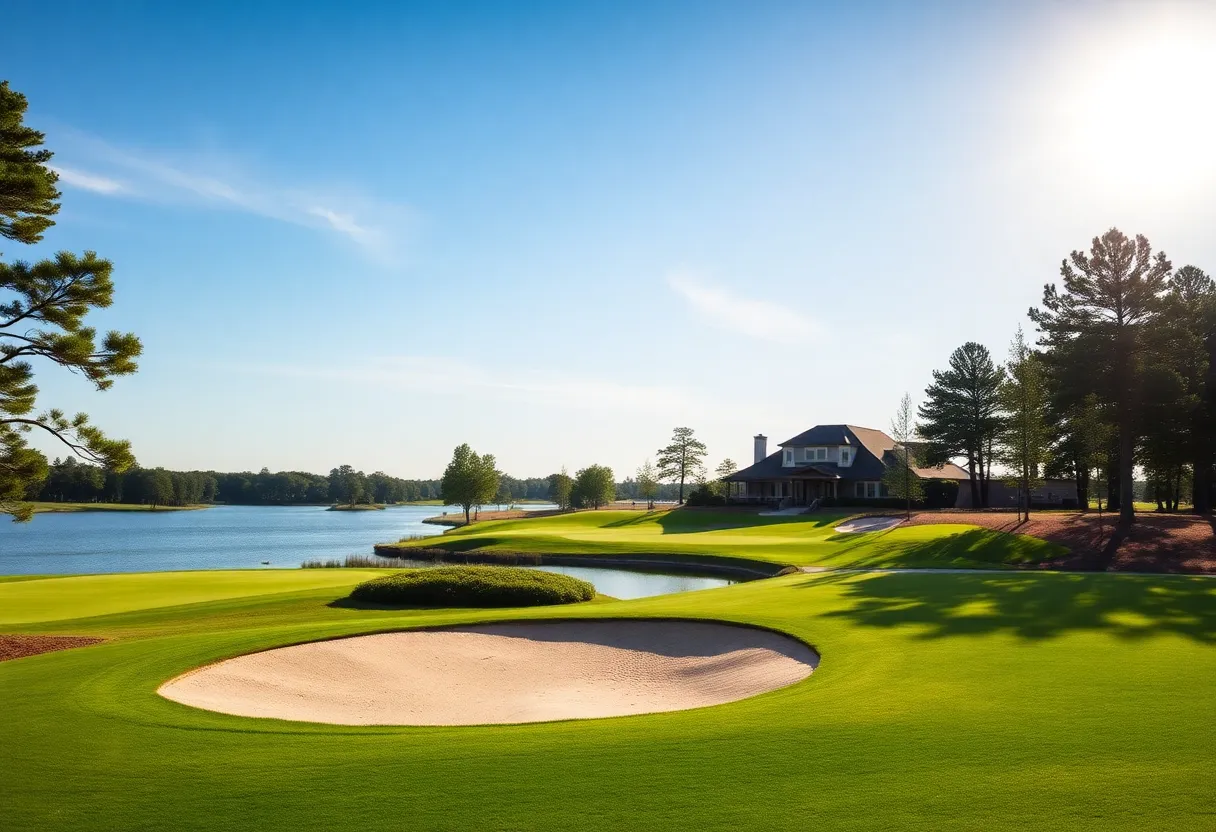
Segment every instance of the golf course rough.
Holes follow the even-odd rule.
[[[175,574],[61,578],[0,582],[3,632],[105,637],[105,643],[1,662],[0,796],[5,830],[399,830],[408,806],[408,828],[423,830],[807,830],[1211,830],[1216,781],[1211,777],[1216,736],[1216,583],[1206,578],[1044,573],[796,574],[700,592],[524,610],[357,609],[340,603],[370,571],[337,569],[199,573],[197,587]],[[157,695],[160,685],[192,669],[256,651],[317,640],[405,629],[544,619],[680,618],[738,622],[789,634],[814,648],[823,660],[810,678],[778,690],[714,707],[617,718],[474,727],[354,727],[229,716],[179,704]],[[103,602],[82,603],[80,582],[111,593]]]

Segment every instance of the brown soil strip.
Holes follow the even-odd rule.
[[[27,656],[91,645],[104,641],[102,638],[90,637],[33,635],[0,635],[0,661],[22,658]]]
[[[911,525],[953,523],[976,525],[1000,531],[1029,535],[1059,544],[1069,549],[1068,555],[1039,566],[1064,569],[1196,573],[1216,573],[1216,522],[1211,518],[1190,515],[1137,512],[1135,524],[1123,532],[1117,529],[1117,517],[1108,513],[1101,517],[1096,512],[1032,511],[1029,519],[1019,523],[1016,513],[999,511],[939,511],[915,513],[910,521]]]

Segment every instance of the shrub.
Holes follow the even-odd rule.
[[[591,600],[596,593],[592,584],[566,575],[514,567],[490,566],[453,566],[409,570],[367,581],[355,587],[350,597],[358,601],[399,606],[454,607],[509,607],[560,604]]]
[[[705,485],[700,485],[690,492],[686,501],[687,505],[693,507],[718,506],[724,506],[728,503],[723,495],[715,493]]]

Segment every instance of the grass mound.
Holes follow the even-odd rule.
[[[350,597],[358,601],[388,605],[442,607],[514,607],[562,604],[591,600],[596,594],[592,584],[569,576],[530,569],[494,566],[454,566],[410,570],[367,581],[355,587]]]

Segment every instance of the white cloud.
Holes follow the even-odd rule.
[[[69,186],[103,194],[115,194],[126,190],[121,182],[111,179],[67,168],[52,166],[51,169],[58,174],[59,182]]]
[[[72,168],[56,168],[65,184],[121,198],[242,212],[335,234],[375,259],[393,263],[400,260],[416,226],[416,214],[406,205],[372,199],[347,189],[276,185],[224,155],[160,154],[123,149],[93,137],[66,130],[57,140],[59,156],[73,161]]]
[[[387,356],[354,364],[324,365],[254,365],[242,369],[281,377],[341,382],[355,382],[437,394],[473,394],[549,407],[655,413],[672,416],[709,409],[711,404],[698,401],[683,391],[666,387],[625,384],[603,379],[556,376],[545,372],[514,368],[497,368],[492,371],[459,359],[424,356]]]
[[[677,272],[668,276],[668,285],[686,300],[705,319],[718,327],[760,340],[787,345],[807,343],[816,339],[823,332],[818,323],[780,304],[744,296],[721,286],[709,284],[687,272]]]

